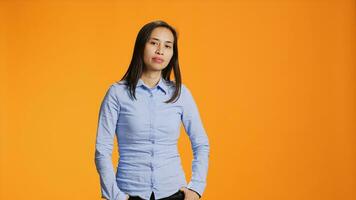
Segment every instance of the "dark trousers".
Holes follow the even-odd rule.
[[[179,190],[180,191],[178,191],[172,195],[164,198],[158,199],[156,200],[184,200],[185,194],[184,196],[184,192]],[[129,200],[144,200],[138,196],[131,196],[130,195]],[[151,195],[150,200],[155,200],[154,194],[152,191]]]

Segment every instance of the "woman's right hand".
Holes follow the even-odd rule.
[[[126,200],[130,199],[129,198],[129,195],[127,193],[126,195]]]

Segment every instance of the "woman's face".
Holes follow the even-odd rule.
[[[165,68],[169,63],[173,55],[173,47],[174,37],[171,31],[168,29],[164,27],[156,27],[151,33],[150,37],[146,43],[144,50],[144,56],[143,56],[145,66],[148,70],[159,71]]]

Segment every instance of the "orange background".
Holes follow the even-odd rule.
[[[99,105],[109,85],[120,79],[127,69],[132,55],[134,42],[140,28],[151,20],[162,19],[176,27],[179,35],[178,43],[183,81],[191,90],[197,102],[205,128],[210,139],[211,149],[207,186],[202,199],[207,200],[225,199],[248,200],[356,200],[356,110],[355,69],[356,3],[350,0],[316,0],[220,1],[216,0],[136,1],[94,0],[12,1],[0,0],[0,133],[0,199],[100,199],[99,177],[94,166],[94,150]],[[182,127],[179,149],[188,181],[190,181],[192,153],[189,140]],[[114,149],[113,164],[117,164],[117,144]]]

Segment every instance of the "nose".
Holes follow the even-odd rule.
[[[157,53],[162,55],[163,53],[159,45],[156,50],[156,54]]]

